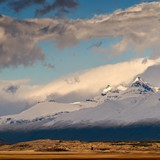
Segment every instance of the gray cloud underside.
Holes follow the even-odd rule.
[[[52,11],[56,11],[56,13],[57,11],[56,16],[60,16],[66,13],[69,13],[71,9],[73,9],[77,7],[78,6],[78,2],[75,0],[57,0],[51,3],[52,4],[43,5],[43,7],[39,9],[36,10],[36,16],[41,16],[46,14]]]
[[[45,62],[44,67],[45,67],[52,70],[55,69],[55,65],[54,64],[46,63]]]
[[[14,94],[16,93],[19,87],[14,85],[10,85],[12,86],[8,86],[5,90],[7,93]]]
[[[26,8],[30,8],[29,7],[34,5],[35,9],[35,15],[38,16],[42,16],[49,13],[53,11],[57,13],[55,13],[58,17],[58,15],[62,15],[66,13],[69,13],[70,11],[78,6],[78,2],[75,0],[49,0],[51,1],[45,0],[11,0],[0,0],[0,4],[6,4],[6,7],[18,13],[22,11]]]
[[[6,17],[2,17],[1,19],[0,17],[0,68],[4,68],[5,67],[23,65],[25,66],[32,65],[35,61],[40,60],[44,60],[44,55],[39,47],[36,45],[38,41],[34,38],[36,38],[36,31],[33,27],[37,28],[37,26],[36,24],[31,22],[14,20],[10,18]]]
[[[143,3],[134,7],[128,9],[124,11],[119,10],[109,15],[102,15],[94,17],[91,19],[79,19],[75,20],[63,19],[29,19],[20,21],[9,18],[4,16],[0,18],[0,68],[11,66],[25,65],[25,66],[33,64],[37,60],[44,61],[44,54],[41,50],[37,45],[38,42],[46,40],[51,40],[57,43],[58,47],[61,48],[74,45],[78,43],[82,40],[87,40],[99,37],[103,38],[112,37],[122,37],[122,41],[112,46],[110,52],[113,57],[118,55],[122,53],[127,50],[133,49],[140,53],[149,48],[153,49],[152,57],[156,58],[160,56],[159,50],[160,34],[160,2],[154,2],[152,3]]]
[[[19,12],[25,8],[26,8],[32,5],[44,5],[46,1],[47,0],[16,0],[12,1],[6,0],[5,1],[4,3],[8,3],[6,4],[11,8],[9,9],[13,9],[15,12]]]

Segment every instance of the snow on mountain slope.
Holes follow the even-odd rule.
[[[111,90],[107,93],[105,98],[103,102],[98,105],[97,107],[84,109],[77,111],[72,112],[67,114],[61,115],[54,120],[43,125],[45,126],[49,126],[58,127],[62,126],[65,127],[69,126],[70,127],[80,127],[95,126],[99,126],[120,125],[127,125],[138,122],[138,123],[145,122],[151,122],[155,120],[159,120],[160,122],[160,116],[159,118],[160,112],[160,92],[155,92],[153,91],[154,87],[145,82],[140,78],[138,77],[125,91]]]
[[[139,77],[137,77],[133,82],[127,89],[128,90],[126,90],[121,94],[123,95],[119,97],[123,98],[134,97],[138,97],[142,95],[142,96],[145,95],[150,95],[157,92],[157,90],[158,92],[157,87],[154,87],[152,86],[148,83],[143,80]]]
[[[67,112],[76,110],[80,109],[80,106],[76,105],[68,104],[59,103],[51,102],[41,102],[43,103],[39,103],[35,105],[29,109],[24,111],[19,114],[14,116],[13,114],[13,118],[16,119],[20,119],[31,120],[38,117],[42,117],[50,115],[53,115],[60,112],[64,112],[68,111]]]
[[[35,105],[29,109],[20,113],[20,114],[9,116],[1,117],[0,120],[2,126],[8,126],[12,125],[15,129],[18,125],[18,127],[23,128],[25,124],[27,128],[32,128],[34,125],[34,128],[38,127],[39,128],[75,127],[101,126],[105,127],[106,126],[112,126],[127,125],[135,123],[147,122],[148,123],[156,121],[160,121],[159,114],[160,116],[160,92],[158,91],[152,86],[143,80],[139,76],[127,87],[123,86],[119,87],[111,87],[111,85],[104,95],[102,89],[102,94],[95,97],[87,100],[83,102],[77,102],[65,104],[61,103],[57,103],[53,101],[47,102],[42,102]],[[123,89],[117,89],[121,87]]]
[[[102,95],[106,95],[112,88],[109,84],[102,92]]]
[[[156,94],[156,95],[145,96],[139,97],[131,97],[123,99],[107,101],[100,105],[94,108],[89,108],[69,113],[58,117],[54,120],[45,124],[44,126],[61,127],[61,126],[68,127],[76,127],[74,126],[79,127],[97,126],[101,126],[103,127],[113,125],[117,126],[122,125],[127,125],[132,124],[138,122],[138,123],[145,122],[151,122],[155,120],[159,120],[160,122],[160,116],[159,118],[160,112],[160,107],[159,109],[160,103],[160,99],[159,101],[160,94]]]
[[[142,88],[143,91],[146,92],[148,91],[155,92],[154,86],[153,88],[150,84],[149,84],[144,81],[139,77],[137,77],[131,86],[131,87]]]
[[[0,124],[14,124],[25,123],[34,122],[42,120],[46,120],[47,119],[52,118],[60,114],[66,113],[82,109],[83,108],[92,107],[96,106],[96,103],[93,101],[80,102],[72,103],[57,103],[53,101],[47,101],[45,102],[40,102],[35,105],[32,107],[24,111],[19,114],[14,115],[4,116],[0,117]]]

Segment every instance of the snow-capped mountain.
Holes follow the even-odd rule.
[[[101,140],[100,137],[104,137],[103,140],[114,139],[120,140],[119,135],[114,135],[116,134],[115,129],[121,133],[122,140],[126,138],[135,140],[139,139],[143,139],[144,134],[137,135],[137,132],[147,125],[155,126],[159,126],[160,120],[160,94],[159,87],[155,87],[146,82],[141,78],[137,77],[134,81],[127,86],[123,84],[116,86],[108,86],[102,90],[102,93],[93,98],[87,98],[86,101],[81,102],[65,103],[58,103],[51,99],[47,101],[39,102],[30,108],[20,113],[20,114],[4,116],[0,117],[0,136],[4,139],[10,142],[14,142],[41,138],[74,139],[89,140]],[[151,127],[147,128],[148,131],[147,136],[153,133],[153,136],[158,135],[159,132],[150,131]],[[93,133],[90,139],[88,139],[88,132],[93,132]],[[100,129],[104,130],[104,133],[98,132]],[[8,138],[14,136],[15,140]],[[155,131],[159,131],[159,128],[156,128]],[[108,136],[108,131],[112,135]],[[137,126],[141,126],[137,130]],[[21,133],[23,137],[19,136]],[[93,137],[95,133],[97,136]],[[134,136],[131,138],[132,134]],[[151,135],[151,139],[153,138]]]
[[[44,126],[48,126],[52,125],[56,127],[59,125],[60,126],[78,127],[97,126],[119,126],[130,125],[134,123],[151,122],[153,122],[159,120],[160,110],[159,105],[160,107],[160,92],[159,92],[152,86],[139,77],[125,90],[111,89],[106,92],[106,95],[102,94],[103,96],[102,98],[98,96],[98,97],[94,98],[95,101],[99,102],[97,106],[93,108],[89,108],[76,111],[65,114],[58,117],[54,121],[50,122],[49,122]]]
[[[51,100],[38,103],[32,107],[16,115],[4,116],[0,118],[0,125],[1,130],[7,129],[11,129],[15,128],[22,129],[26,126],[28,129],[44,128],[58,128],[65,127],[63,128],[72,127],[78,127],[99,126],[103,127],[112,125],[116,126],[123,125],[129,125],[135,123],[147,122],[151,119],[152,121],[156,120],[160,120],[159,116],[160,112],[160,93],[157,87],[152,86],[143,80],[138,76],[128,87],[122,86],[112,87],[108,85],[103,91],[102,89],[102,94],[95,97],[91,99],[86,99],[86,102],[62,103],[58,103]]]
[[[149,84],[144,81],[139,77],[138,76],[132,84],[131,87],[135,87],[142,91],[143,92],[148,92],[149,91],[154,92],[157,90]]]

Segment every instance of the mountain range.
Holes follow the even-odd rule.
[[[5,141],[14,142],[37,139],[40,138],[73,139],[86,140],[139,140],[150,139],[152,140],[160,138],[159,130],[160,114],[160,87],[151,85],[145,81],[140,77],[136,77],[129,85],[108,86],[102,90],[100,94],[92,98],[89,98],[84,101],[68,103],[59,103],[52,99],[44,101],[38,102],[31,107],[18,114],[5,116],[0,116],[0,135]]]

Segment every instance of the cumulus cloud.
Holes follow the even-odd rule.
[[[160,36],[160,2],[153,2],[151,3],[143,3],[125,10],[124,11],[120,10],[115,11],[113,14],[105,15],[101,15],[94,17],[90,19],[77,19],[77,20],[49,18],[38,19],[16,20],[8,17],[2,16],[0,19],[0,68],[12,66],[25,65],[31,65],[38,60],[43,61],[45,58],[44,54],[41,49],[37,46],[38,42],[45,40],[51,40],[55,42],[60,49],[65,47],[74,45],[78,43],[82,40],[89,40],[93,38],[106,38],[111,37],[115,38],[117,37],[121,39],[121,41],[114,45],[109,49],[107,53],[111,53],[111,57],[114,57],[128,50],[134,50],[138,53],[142,53],[148,48],[152,49],[153,53],[151,57],[156,58],[160,56],[159,48]],[[67,6],[70,1],[67,0]],[[63,1],[58,0],[59,3]],[[55,4],[58,6],[60,4]]]
[[[37,41],[35,40],[36,36],[34,30],[34,23],[30,22],[21,21],[17,20],[14,20],[8,17],[3,16],[3,17],[0,18],[0,68],[2,68],[14,66],[15,67],[19,65],[23,65],[25,66],[32,65],[35,61],[40,60],[40,61],[44,60],[44,55],[40,48],[36,45]]]
[[[82,40],[88,40],[94,38],[106,38],[111,37],[115,38],[117,37],[121,39],[121,41],[110,47],[112,48],[108,50],[108,54],[110,52],[115,56],[121,54],[127,50],[134,50],[138,53],[143,53],[146,49],[151,48],[153,51],[153,57],[159,57],[159,52],[157,48],[159,49],[160,33],[160,2],[154,2],[150,3],[143,3],[125,10],[124,11],[120,10],[115,11],[113,14],[107,15],[101,15],[94,17],[91,19],[85,19],[71,20],[65,19],[57,20],[53,19],[49,26],[48,24],[42,28],[41,32],[46,33],[57,42],[58,46],[61,48],[72,45],[76,44]]]

